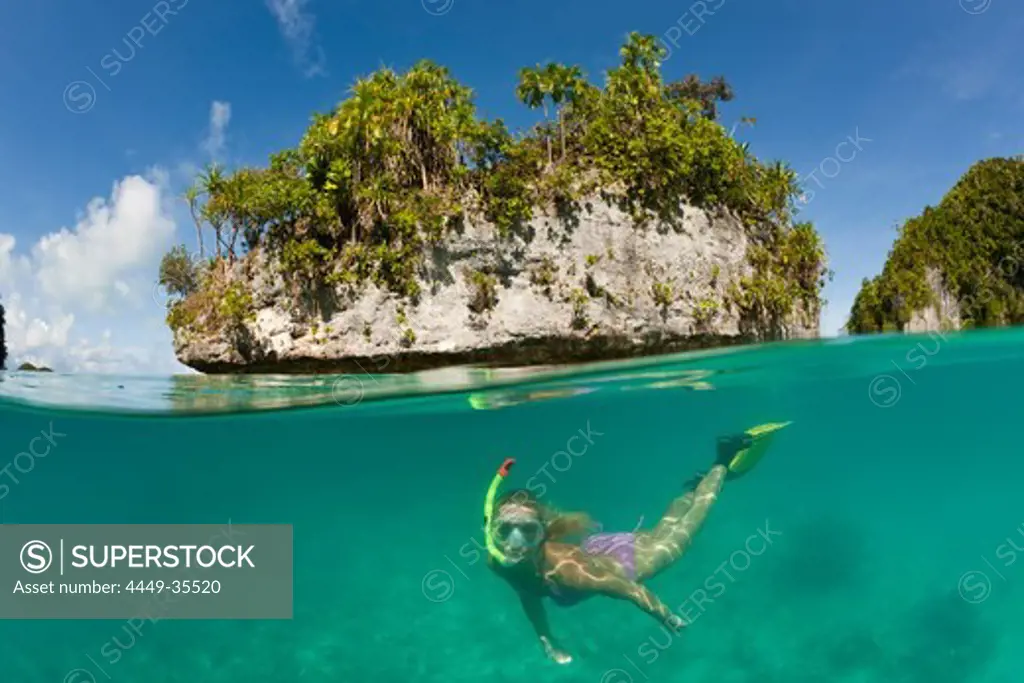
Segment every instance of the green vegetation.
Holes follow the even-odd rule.
[[[194,289],[186,289],[176,292],[180,298],[173,298],[168,302],[167,324],[173,330],[190,329],[201,333],[214,334],[220,332],[234,333],[256,318],[250,291],[241,281],[229,278],[222,262],[200,271]],[[163,278],[164,266],[169,264],[168,254],[161,265],[161,284],[170,292],[175,285],[173,279],[165,283]]]
[[[585,291],[590,298],[604,298],[608,306],[615,307],[619,306],[620,302],[617,297],[602,286],[598,285],[594,277],[591,273],[587,273],[584,280]]]
[[[531,270],[530,275],[530,280],[533,285],[541,288],[549,299],[552,297],[552,288],[556,282],[557,274],[557,267],[549,257],[544,257],[538,265]]]
[[[643,226],[651,221],[678,219],[681,203],[731,211],[742,218],[761,251],[754,287],[794,268],[777,260],[793,240],[789,226],[798,189],[795,173],[782,163],[762,164],[717,122],[717,104],[734,96],[722,77],[705,83],[693,75],[676,82],[664,82],[659,65],[666,53],[654,37],[633,33],[620,50],[620,65],[608,71],[603,88],[590,83],[578,67],[551,63],[521,70],[516,95],[527,107],[543,110],[543,121],[527,132],[513,135],[503,122],[477,119],[471,92],[442,67],[424,60],[403,74],[384,68],[356,82],[349,97],[329,113],[315,115],[298,147],[272,155],[268,168],[240,168],[230,173],[211,165],[185,196],[196,225],[201,261],[207,262],[205,239],[212,235],[213,251],[207,264],[193,275],[183,260],[183,249],[166,255],[160,278],[174,288],[167,322],[176,330],[195,325],[209,329],[246,319],[251,301],[233,290],[228,312],[221,306],[229,281],[242,281],[237,261],[265,251],[299,299],[316,301],[321,290],[374,284],[416,303],[425,247],[439,243],[468,216],[482,216],[495,224],[502,239],[516,233],[538,207],[552,207],[564,216],[578,210],[577,202],[601,189]],[[789,300],[818,299],[821,263],[800,263],[815,274],[790,285],[784,300],[752,305],[781,310]],[[493,291],[481,280],[481,307],[493,306]],[[555,274],[541,272],[536,282],[549,291]]]
[[[18,371],[51,373],[54,371],[48,367],[42,366],[36,366],[31,363],[25,362],[20,365],[17,369]]]
[[[787,229],[780,226],[771,226],[768,233],[749,247],[747,258],[754,271],[729,285],[727,303],[738,307],[744,332],[762,339],[782,338],[782,331],[791,316],[802,314],[805,323],[817,320],[822,303],[820,292],[833,273],[826,268],[824,244],[810,223],[799,223]]]
[[[408,327],[409,320],[404,305],[400,305],[396,312],[396,324],[403,329],[402,335],[400,339],[400,343],[407,347],[412,345],[416,339],[415,331]],[[364,326],[364,337],[369,338],[368,326]]]
[[[470,285],[473,289],[473,294],[468,306],[474,313],[481,314],[494,309],[498,301],[497,289],[498,281],[494,275],[475,270],[469,270],[466,274]]]
[[[587,328],[590,324],[589,316],[587,314],[587,308],[590,300],[587,294],[583,289],[574,288],[567,299],[573,305],[573,312],[571,324],[572,329],[577,330],[581,330]]]
[[[172,248],[162,259],[159,270],[158,282],[172,299],[183,299],[199,291],[204,274],[205,264],[193,258],[183,244]]]
[[[959,302],[963,327],[982,327],[1024,323],[1024,274],[1019,247],[1024,236],[1024,157],[991,159],[977,163],[963,176],[936,207],[927,207],[921,215],[907,221],[902,227],[881,274],[870,280],[865,279],[852,307],[846,330],[855,333],[904,330],[915,312],[936,304],[936,294],[928,284],[929,270],[941,274],[943,287]]]
[[[673,287],[671,283],[657,281],[652,286],[652,296],[656,305],[662,308],[664,316],[675,299],[675,295]]]
[[[711,298],[706,298],[697,302],[693,309],[692,314],[694,324],[698,330],[704,330],[708,328],[714,320],[720,309],[719,302]]]

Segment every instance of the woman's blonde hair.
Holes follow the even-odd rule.
[[[495,504],[496,511],[507,503],[512,503],[533,509],[537,512],[539,518],[545,529],[545,540],[556,541],[563,541],[575,538],[581,538],[599,527],[588,514],[580,512],[562,512],[551,506],[541,503],[532,493],[525,489],[518,489],[503,495]]]

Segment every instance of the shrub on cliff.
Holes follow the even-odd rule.
[[[992,159],[977,163],[962,177],[936,207],[927,207],[921,215],[911,219],[902,227],[881,274],[870,280],[865,279],[852,307],[847,329],[852,333],[904,330],[915,312],[936,304],[936,293],[928,283],[928,271],[939,272],[946,290],[959,301],[963,327],[980,327],[1017,324],[1024,322],[1024,221],[1024,157]]]
[[[516,95],[527,106],[544,110],[544,120],[528,133],[515,136],[502,121],[478,120],[469,89],[455,81],[445,68],[424,60],[402,75],[386,68],[357,81],[348,98],[329,114],[317,114],[298,147],[273,156],[267,169],[242,168],[228,174],[213,166],[201,175],[188,197],[201,239],[212,232],[215,257],[229,263],[255,247],[273,252],[296,293],[314,294],[324,284],[372,282],[413,299],[419,294],[416,277],[426,245],[438,243],[470,213],[484,215],[505,236],[515,232],[542,205],[570,213],[579,199],[598,190],[611,192],[638,223],[676,217],[683,201],[699,206],[729,209],[744,218],[763,253],[755,277],[772,277],[790,268],[774,262],[788,242],[794,197],[798,194],[795,173],[783,164],[763,165],[716,122],[718,102],[732,99],[732,91],[721,77],[706,83],[693,75],[675,83],[664,83],[659,66],[665,52],[653,37],[632,34],[620,51],[621,65],[609,71],[603,89],[588,82],[578,67],[553,64],[522,69]],[[802,296],[817,298],[825,266],[819,260],[815,276],[798,280]],[[785,307],[792,297],[772,291],[772,306]]]

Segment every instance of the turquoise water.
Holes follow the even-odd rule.
[[[1024,332],[1009,330],[956,336],[882,337],[754,347],[519,375],[468,370],[410,378],[88,378],[7,374],[0,383],[0,468],[52,423],[57,445],[11,485],[1,503],[4,523],[286,523],[294,525],[294,619],[290,621],[159,621],[132,635],[120,621],[7,621],[0,623],[0,682],[87,683],[407,681],[771,682],[1006,683],[1020,680],[1024,563],[1015,563],[1024,542],[1019,392],[1024,376]],[[498,463],[514,455],[513,485],[544,484],[543,498],[563,508],[587,510],[608,529],[653,524],[689,476],[713,459],[715,438],[765,422],[792,420],[755,471],[726,487],[689,554],[650,584],[662,599],[695,622],[675,639],[627,603],[598,598],[567,610],[548,604],[553,630],[576,660],[564,668],[546,661],[511,590],[487,571],[479,550],[482,497]]]

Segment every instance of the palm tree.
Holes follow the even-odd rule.
[[[203,217],[211,226],[215,232],[216,254],[218,259],[222,258],[222,232],[223,219],[222,194],[225,188],[226,180],[219,165],[212,163],[207,165],[198,177],[198,182],[201,192],[207,196],[207,201],[201,212]]]
[[[535,67],[524,67],[520,72],[520,79],[516,91],[517,97],[527,106],[532,109],[543,108],[544,118],[548,121],[547,97],[552,91],[551,84],[545,73],[539,65]],[[548,160],[549,166],[553,163],[553,157],[551,140],[549,135],[547,139]]]
[[[622,57],[624,66],[641,70],[649,75],[654,75],[659,71],[662,59],[666,53],[665,48],[660,45],[657,38],[652,35],[643,35],[633,31],[629,36],[626,43],[620,50],[620,56]]]
[[[584,81],[581,69],[577,66],[569,67],[554,63],[548,63],[543,75],[548,87],[553,104],[558,108],[561,148],[561,160],[565,160],[566,154],[565,108],[564,104],[575,104]]]
[[[194,183],[184,192],[184,198],[189,207],[190,213],[196,229],[200,258],[205,259],[205,253],[201,227],[201,221],[198,215],[198,199],[200,192],[198,185]]]

